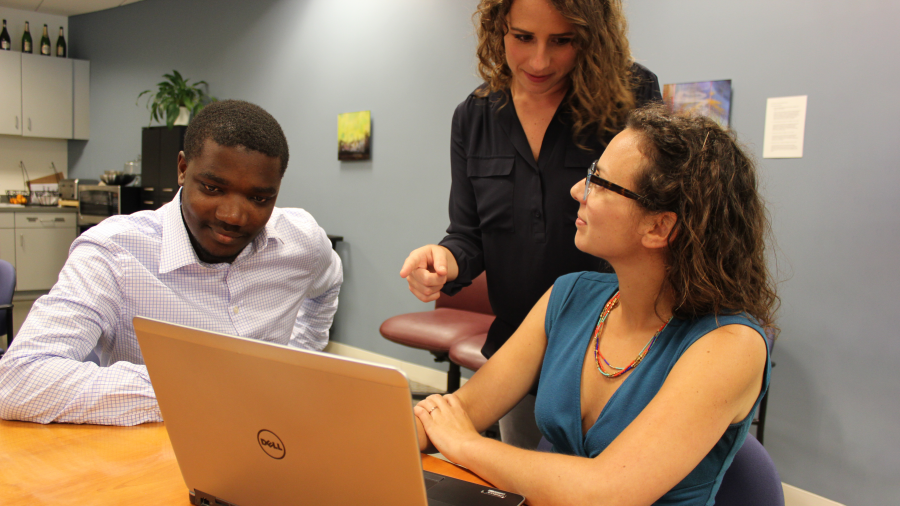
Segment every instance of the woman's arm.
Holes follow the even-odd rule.
[[[450,225],[444,238],[439,245],[431,244],[413,250],[404,262],[399,275],[407,280],[410,291],[423,302],[435,301],[446,286],[448,295],[453,295],[466,286],[483,271],[483,248],[475,194],[467,174],[468,152],[466,136],[471,128],[467,112],[471,97],[457,107],[453,116],[451,134],[451,186],[449,202]]]
[[[444,396],[461,407],[470,423],[472,433],[479,437],[478,433],[488,428],[514,407],[529,391],[539,375],[546,345],[544,322],[552,286],[539,300],[513,335],[456,393]],[[423,429],[421,418],[428,412],[442,396],[433,395],[419,403],[416,408],[420,447],[424,451],[430,448],[430,437],[440,438],[436,445],[441,451],[457,442],[457,434],[443,432],[435,427],[429,430],[427,426]]]
[[[470,115],[474,98],[470,96],[458,106],[453,115],[451,130],[451,186],[449,202],[449,213],[450,223],[446,235],[438,244],[450,251],[458,266],[458,278],[447,280],[447,294],[453,295],[466,286],[484,270],[483,247],[481,232],[481,222],[478,214],[475,192],[468,175],[468,166],[470,143],[474,120]]]
[[[743,325],[730,325],[711,332],[692,345],[678,361],[655,397],[634,421],[595,459],[526,451],[475,435],[466,430],[466,415],[470,409],[466,402],[449,398],[435,399],[435,414],[429,417],[418,407],[416,412],[429,434],[441,434],[432,438],[445,456],[467,467],[498,487],[525,495],[533,505],[558,504],[608,504],[617,506],[651,504],[686,477],[708,453],[730,424],[744,419],[753,407],[761,389],[767,354],[764,342],[756,331]],[[460,440],[451,443],[443,440],[445,431]]]

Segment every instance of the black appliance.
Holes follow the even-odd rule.
[[[80,233],[108,217],[119,214],[130,214],[141,209],[141,188],[115,185],[80,185],[78,192],[78,217],[77,222]]]
[[[142,190],[141,195],[141,209],[146,210],[156,209],[171,201],[179,189],[177,171],[177,160],[179,152],[184,149],[184,137],[187,126],[175,126],[171,129],[165,126],[158,127],[146,127],[142,129],[142,156],[141,179]]]

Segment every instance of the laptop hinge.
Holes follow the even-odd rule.
[[[198,490],[189,491],[190,504],[197,506],[239,506],[223,500],[211,495]]]

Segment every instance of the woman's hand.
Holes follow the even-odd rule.
[[[458,397],[452,393],[443,396],[435,394],[418,403],[414,409],[414,413],[422,423],[430,441],[440,453],[454,462],[462,461],[463,448],[469,443],[478,441],[483,438],[476,430]]]
[[[423,302],[433,301],[440,297],[440,291],[447,282],[455,280],[458,275],[458,266],[455,258],[448,248],[438,245],[427,245],[412,251],[404,262],[400,272],[400,276],[407,279],[410,291]]]

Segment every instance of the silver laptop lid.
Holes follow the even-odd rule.
[[[386,504],[423,506],[427,503],[407,378],[396,368],[195,329],[136,316],[133,323],[174,451],[188,489],[204,492],[241,506],[281,504]]]

